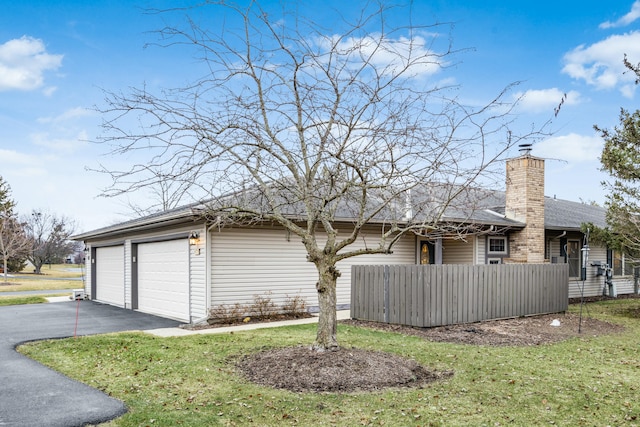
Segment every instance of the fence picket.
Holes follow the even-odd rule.
[[[569,279],[568,264],[505,264],[501,265],[376,265],[352,266],[351,303],[351,317],[359,319],[426,327],[473,322],[508,317],[514,317],[566,311],[568,307],[568,291]]]

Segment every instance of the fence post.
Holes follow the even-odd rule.
[[[384,303],[384,322],[389,324],[389,312],[390,308],[389,305],[389,285],[390,277],[389,265],[385,265],[384,268],[383,279],[384,293],[383,297]]]

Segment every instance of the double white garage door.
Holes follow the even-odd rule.
[[[165,241],[136,244],[137,257],[131,264],[131,269],[137,269],[135,274],[131,274],[131,305],[140,311],[189,322],[189,248],[187,239],[178,239]],[[125,266],[128,261],[124,255],[124,246],[115,246],[97,248],[95,256],[96,280],[95,294],[94,298],[99,301],[125,307]]]

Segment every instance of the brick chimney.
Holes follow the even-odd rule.
[[[521,149],[524,154],[519,157],[508,160],[506,164],[506,196],[505,213],[506,217],[526,224],[525,229],[512,231],[509,236],[509,258],[504,262],[515,263],[544,263],[544,237],[545,233],[544,224],[544,160],[530,155],[530,144]]]

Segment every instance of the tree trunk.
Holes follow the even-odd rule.
[[[337,338],[337,322],[336,307],[337,303],[336,288],[336,282],[339,274],[333,265],[325,268],[318,267],[320,272],[319,276],[319,280],[316,286],[318,294],[319,310],[319,315],[317,332],[317,336],[312,348],[316,351],[330,351],[339,349]]]

